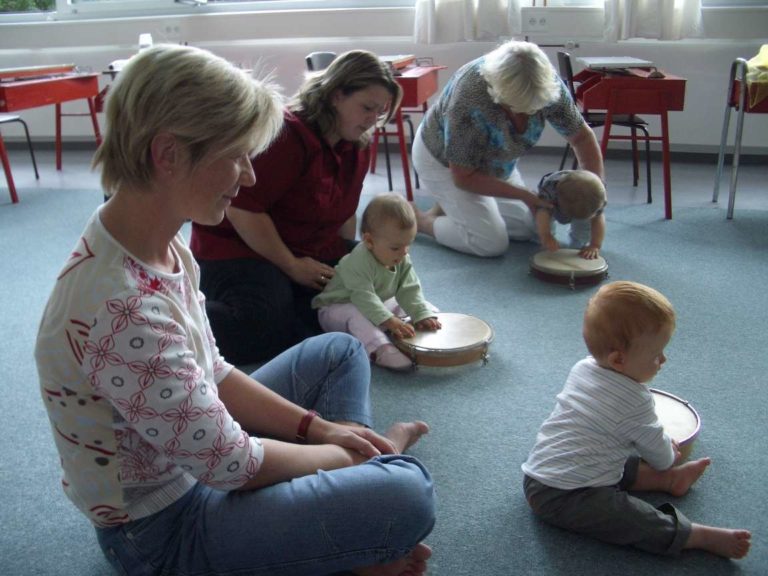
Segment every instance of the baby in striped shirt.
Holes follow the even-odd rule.
[[[749,552],[751,535],[747,530],[720,528],[693,523],[670,503],[656,507],[631,493],[637,491],[660,491],[680,498],[698,480],[710,463],[709,457],[683,462],[676,442],[667,435],[658,419],[651,390],[647,385],[666,362],[664,351],[675,329],[675,312],[668,299],[656,290],[638,283],[622,281],[603,285],[589,302],[584,316],[583,335],[590,355],[573,367],[550,415],[541,426],[535,444],[523,466],[525,495],[533,511],[544,520],[559,527],[616,544],[629,545],[658,554],[676,555],[685,549],[702,549],[728,558],[742,558]]]

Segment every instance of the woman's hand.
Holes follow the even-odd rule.
[[[415,336],[415,330],[413,326],[394,316],[389,319],[380,325],[383,329],[390,332],[394,338],[398,339],[409,338]]]
[[[552,209],[553,207],[552,203],[546,200],[541,198],[536,194],[529,192],[529,193],[520,198],[523,202],[527,205],[531,212],[535,214],[539,208]]]
[[[297,283],[321,291],[334,275],[335,271],[333,267],[318,261],[310,257],[304,257],[300,258],[295,258],[287,273],[292,280]]]
[[[335,423],[320,419],[316,419],[310,426],[308,440],[314,444],[333,444],[354,452],[353,456],[358,454],[360,458],[354,458],[356,464],[382,454],[394,454],[399,451],[390,440],[370,429],[359,425],[351,425]]]
[[[415,326],[417,330],[428,331],[434,331],[438,330],[442,327],[440,321],[435,317],[428,317],[430,318],[425,318],[417,322]]]

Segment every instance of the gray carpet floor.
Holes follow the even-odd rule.
[[[522,495],[520,467],[571,366],[586,353],[580,334],[581,314],[594,287],[575,289],[543,282],[529,275],[529,258],[538,250],[534,244],[513,244],[503,258],[482,260],[450,252],[419,236],[411,252],[428,298],[443,310],[474,315],[489,322],[495,331],[489,363],[453,368],[422,368],[408,375],[373,369],[373,394],[377,426],[383,429],[396,419],[424,419],[433,431],[410,451],[425,462],[435,476],[438,498],[438,523],[428,541],[435,550],[429,574],[444,576],[673,574],[759,575],[768,573],[768,521],[764,499],[768,452],[765,447],[767,350],[766,317],[768,211],[739,208],[734,221],[725,221],[724,207],[707,204],[677,208],[673,221],[661,221],[659,203],[609,206],[605,255],[611,279],[633,279],[655,287],[667,295],[678,310],[678,329],[668,349],[669,361],[652,385],[689,400],[702,417],[702,429],[694,447],[694,456],[712,456],[712,466],[687,496],[673,500],[694,522],[749,529],[753,532],[752,552],[745,560],[731,561],[692,551],[672,560],[593,541],[542,524],[530,514]],[[0,351],[6,410],[0,421],[1,454],[0,463],[0,575],[109,575],[90,527],[62,494],[56,453],[39,393],[32,351],[39,316],[55,276],[90,213],[102,200],[97,190],[25,188],[20,205],[0,205],[0,276],[4,293],[0,305],[3,341]]]

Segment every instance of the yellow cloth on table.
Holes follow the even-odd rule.
[[[748,60],[746,78],[750,107],[754,107],[763,100],[768,98],[768,44],[764,44],[756,56]]]

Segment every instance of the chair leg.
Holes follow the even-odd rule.
[[[559,169],[561,171],[563,170],[570,151],[570,144],[566,143]]]
[[[384,141],[384,145],[386,165],[387,169],[388,183],[389,191],[393,191],[390,156],[388,144],[388,139],[386,129],[382,129],[382,133]]]
[[[18,120],[22,125],[24,129],[26,135],[27,143],[32,161],[35,174],[37,180],[39,180],[39,174],[37,166],[34,152],[27,124],[23,119],[19,118]]]
[[[409,151],[409,155],[411,152],[413,143],[415,138],[414,133],[413,122],[409,118],[406,120],[409,126],[410,140]],[[413,169],[415,178],[415,188],[420,188],[418,172],[416,170],[414,165]],[[413,166],[412,160],[409,165]]]
[[[379,136],[381,129],[377,127],[374,131],[371,144],[371,158],[369,170],[369,173],[375,173],[376,166],[377,162],[378,144],[379,140]]]
[[[637,144],[637,131],[634,125],[631,129],[631,142],[632,152],[633,174],[633,185],[635,188],[638,184],[639,178],[639,160]]]
[[[643,128],[645,135],[646,170],[647,186],[647,203],[650,204],[652,203],[652,194],[651,171],[651,164],[650,141],[648,131]]]

